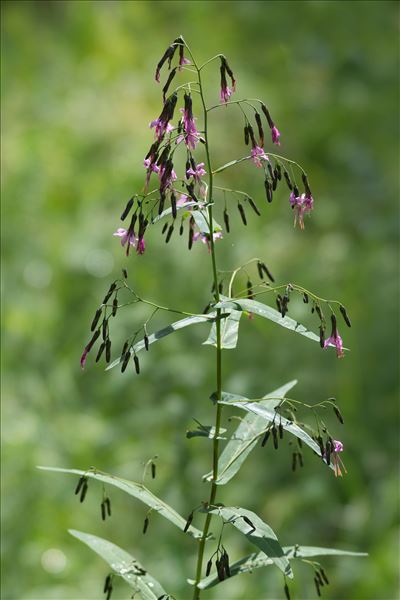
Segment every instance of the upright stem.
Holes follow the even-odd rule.
[[[217,402],[216,406],[215,433],[213,440],[213,459],[212,480],[209,501],[210,506],[215,503],[217,488],[216,481],[218,477],[219,437],[221,422],[222,405],[218,403],[221,399],[222,381],[222,362],[220,309],[217,309],[216,328],[216,398]],[[210,250],[212,265],[215,295],[217,303],[220,299],[213,231],[212,198],[213,196],[213,175],[209,148],[208,133],[207,110],[204,97],[200,71],[194,63],[197,70],[200,95],[203,108],[204,118],[204,130],[206,158],[209,177],[208,196],[208,216],[210,232]],[[204,524],[202,535],[199,544],[193,600],[199,600],[201,591],[197,586],[201,579],[205,545],[209,530],[212,515],[207,513]]]

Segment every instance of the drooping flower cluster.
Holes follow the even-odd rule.
[[[225,56],[220,55],[221,64],[220,69],[221,85],[220,90],[220,100],[222,104],[228,102],[232,94],[236,89],[236,81],[234,77],[233,73],[227,62]],[[228,86],[226,77],[227,73],[231,80],[231,88]]]
[[[192,100],[190,94],[185,93],[184,96],[185,107],[180,109],[183,114],[182,125],[183,129],[183,133],[177,138],[177,143],[184,141],[188,149],[194,151],[199,140],[199,133],[196,128],[195,121],[192,110]]]

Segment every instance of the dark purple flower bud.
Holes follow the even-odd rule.
[[[177,47],[177,40],[175,40],[175,42],[169,46],[162,57],[157,65],[155,76],[155,79],[158,83],[160,80],[160,71],[165,62],[168,60],[169,66],[170,67],[171,66],[171,62]]]
[[[90,330],[93,332],[95,329],[102,313],[102,308],[98,308],[92,321]]]
[[[165,85],[164,86],[162,91],[163,95],[163,100],[165,103],[166,98],[166,94],[173,79],[174,79],[177,69],[177,67],[175,67],[170,73]]]
[[[149,523],[149,519],[146,515],[143,526],[143,534],[146,534],[148,527]]]
[[[250,205],[254,211],[258,216],[261,216],[261,214],[257,206],[251,197],[247,196],[246,199],[247,201]]]
[[[175,225],[171,224],[168,231],[165,241],[167,243],[168,243],[171,237],[174,230],[174,226]]]
[[[212,565],[212,559],[211,559],[207,562],[206,571],[206,577],[208,577],[211,571]]]
[[[227,233],[231,232],[230,231],[230,228],[229,215],[226,208],[225,207],[223,214],[224,222]]]
[[[264,145],[264,133],[261,120],[261,116],[256,110],[255,115],[255,119],[257,124],[259,136],[259,146],[263,147]]]
[[[347,326],[350,328],[351,326],[351,322],[346,310],[344,306],[342,305],[340,305],[339,309]]]
[[[184,531],[185,534],[188,530],[193,520],[193,512],[191,512],[188,517],[183,531]]]
[[[245,213],[243,206],[239,201],[238,204],[238,208],[242,221],[244,225],[247,225],[247,221]]]
[[[293,186],[288,173],[285,169],[284,172],[284,176],[288,187],[291,192],[293,190]]]

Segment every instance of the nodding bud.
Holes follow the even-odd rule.
[[[331,316],[332,331],[331,334],[334,337],[338,336],[337,335],[337,322],[336,317],[334,313],[332,313]]]
[[[106,577],[103,590],[103,593],[106,593],[109,589],[112,584],[111,585],[112,580],[112,576],[110,574]]]
[[[331,449],[332,449],[330,440],[329,439],[326,443],[325,448],[325,454],[326,462],[328,465],[329,467],[330,463]]]
[[[261,445],[263,447],[265,446],[270,436],[271,431],[272,430],[268,429],[265,434],[262,440]]]
[[[228,234],[230,232],[230,228],[229,215],[226,208],[225,208],[223,213],[223,217],[225,225],[225,227]]]
[[[172,192],[170,197],[170,201],[171,205],[172,215],[173,219],[176,219],[177,215],[177,210],[176,197],[174,193]]]
[[[301,467],[303,467],[303,457],[301,452],[296,453],[298,454],[298,458],[300,466]]]
[[[254,296],[252,287],[252,283],[250,279],[248,279],[247,284],[247,298],[253,300],[254,300]]]
[[[288,187],[291,192],[293,190],[293,186],[291,180],[287,171],[285,169],[284,172],[284,177]]]
[[[346,324],[350,329],[351,326],[351,322],[346,310],[344,306],[342,305],[340,305],[340,311]]]
[[[103,521],[105,521],[106,517],[106,510],[104,502],[104,500],[101,504],[101,516]]]
[[[138,357],[135,353],[134,358],[134,364],[136,373],[139,374],[140,372],[140,366]]]
[[[184,231],[183,219],[182,218],[179,230],[179,235],[182,236]]]
[[[211,571],[212,565],[212,559],[211,559],[207,562],[206,571],[206,577],[208,577]]]
[[[124,373],[125,371],[131,356],[130,351],[127,351],[123,359],[121,367],[121,373]]]
[[[113,282],[110,287],[105,297],[104,298],[102,303],[105,305],[111,296],[116,287],[116,282]]]
[[[245,213],[243,206],[239,201],[238,204],[238,208],[242,221],[244,225],[247,225],[247,221]]]
[[[96,312],[92,321],[90,330],[93,332],[94,331],[102,313],[102,308],[98,308]]]
[[[149,349],[149,339],[146,333],[144,337],[144,342],[145,350],[148,351]]]
[[[102,336],[104,341],[106,341],[108,338],[108,319],[104,319],[102,323]]]
[[[248,125],[246,124],[244,128],[244,137],[245,145],[247,146],[249,143],[249,134]]]
[[[303,301],[305,304],[309,303],[309,297],[307,293],[303,293]]]
[[[314,577],[314,581],[317,593],[317,594],[320,598],[321,594],[319,581],[317,577]]]
[[[168,228],[168,222],[166,222],[163,226],[162,230],[161,234],[162,232],[162,236],[165,233]]]
[[[87,479],[87,477],[83,475],[84,476],[81,476],[75,489],[75,495],[79,494],[79,493],[81,490],[84,483]]]
[[[86,351],[89,352],[92,348],[93,346],[100,334],[100,329],[97,329],[89,342],[86,346]]]
[[[302,179],[304,187],[306,194],[307,197],[311,197],[312,195],[311,190],[309,186],[308,179],[305,173],[303,171],[302,173]]]
[[[274,192],[277,188],[278,179],[275,176],[272,180],[272,189]]]
[[[271,180],[274,180],[275,177],[274,174],[272,167],[270,163],[269,162],[267,166],[269,174],[271,178]]]
[[[175,42],[169,46],[161,58],[157,65],[156,69],[155,78],[158,83],[160,80],[160,71],[165,62],[168,60],[169,66],[170,67],[171,66],[171,62],[175,52],[177,45]]]
[[[108,516],[111,517],[111,503],[109,497],[105,498],[104,502]]]
[[[156,465],[153,461],[151,464],[151,471],[152,479],[155,479],[156,475]]]
[[[108,338],[106,341],[106,362],[109,363],[111,359],[111,340]]]
[[[166,95],[166,94],[170,85],[172,81],[175,76],[177,69],[177,67],[175,67],[170,73],[166,83],[164,86],[162,91],[163,95],[163,100],[165,103]]]
[[[224,565],[222,559],[217,559],[216,562],[217,572],[219,581],[224,581],[225,579],[225,570]]]
[[[251,197],[247,196],[246,199],[247,201],[250,205],[254,211],[258,216],[261,216],[261,214],[257,206]]]
[[[125,341],[121,354],[121,359],[122,361],[123,357],[128,349],[129,345],[128,341]]]
[[[143,534],[146,534],[148,527],[149,523],[149,519],[146,515],[143,526]]]
[[[189,223],[189,232],[188,249],[191,250],[193,243],[194,232],[194,228],[195,222],[193,216],[191,216]]]
[[[323,348],[324,348],[325,340],[325,331],[323,326],[320,326],[319,329],[319,339],[320,347]]]
[[[189,515],[188,517],[183,531],[186,533],[188,530],[193,520],[193,510]]]
[[[128,277],[128,273],[126,268],[124,268],[123,267],[122,272],[124,279],[127,279]]]
[[[275,173],[278,180],[280,181],[282,178],[282,170],[280,164],[277,163],[275,166],[274,173]]]
[[[277,430],[275,425],[273,425],[272,430],[273,440],[273,444],[275,449],[278,449],[278,439]]]
[[[295,185],[293,185],[293,192],[296,197],[298,197],[300,195],[298,187]]]
[[[274,123],[266,106],[264,103],[261,103],[261,108],[267,120],[268,124],[271,130],[274,126]]]
[[[247,130],[248,128],[248,133],[250,137],[252,144],[253,148],[257,146],[257,143],[255,138],[254,131],[251,125],[249,124],[248,123]]]
[[[257,124],[259,136],[259,146],[263,147],[264,145],[264,133],[261,120],[261,116],[256,110],[255,115],[255,119]]]
[[[99,348],[98,352],[96,356],[95,362],[97,363],[100,359],[106,346],[106,343],[103,341]]]
[[[223,550],[222,559],[224,566],[225,572],[227,576],[227,577],[231,577],[230,567],[229,562],[229,556],[225,548]]]
[[[276,298],[276,304],[279,312],[282,312],[282,297],[279,293]]]
[[[80,497],[80,504],[81,502],[82,504],[85,499],[88,489],[88,486],[87,479],[86,477],[82,485]]]
[[[317,314],[321,321],[324,321],[324,318],[321,307],[317,304],[315,306],[315,310]]]
[[[233,91],[235,91],[236,82],[232,71],[225,57],[224,56],[220,56],[221,64],[221,71],[222,69],[227,72],[231,80]]]
[[[338,407],[337,406],[333,406],[333,409],[335,414],[337,418],[341,424],[344,424],[344,421],[341,413]]]
[[[134,202],[134,198],[132,197],[127,203],[125,208],[120,217],[121,221],[124,221],[125,219],[128,215],[132,207]]]
[[[283,430],[284,432],[283,427],[281,421],[279,423],[279,438],[282,439],[283,439]]]
[[[171,224],[168,231],[165,241],[167,243],[168,243],[171,237],[174,230],[174,226],[175,225]]]
[[[264,182],[264,185],[266,193],[267,200],[270,204],[272,202],[273,196],[272,187],[270,182],[268,178],[266,178]]]
[[[118,307],[118,300],[116,296],[113,301],[112,312],[112,316],[115,317],[117,313]]]
[[[287,600],[291,600],[289,589],[289,588],[286,582],[284,588],[285,595]]]

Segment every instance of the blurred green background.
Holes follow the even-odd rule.
[[[111,280],[126,266],[133,286],[146,298],[193,312],[200,312],[209,299],[210,265],[206,247],[198,243],[189,254],[186,239],[176,236],[166,248],[157,226],[148,233],[146,255],[125,257],[112,233],[119,225],[119,215],[130,194],[143,188],[143,159],[153,137],[147,124],[160,113],[161,93],[153,78],[155,65],[168,44],[182,32],[201,62],[221,51],[226,54],[237,78],[237,97],[261,97],[267,102],[282,134],[281,152],[303,164],[310,176],[316,207],[303,232],[294,228],[286,190],[282,186],[271,206],[265,203],[261,174],[250,163],[219,176],[219,184],[248,190],[262,207],[262,218],[250,215],[247,229],[232,215],[232,233],[217,245],[220,269],[230,269],[256,255],[264,258],[279,282],[295,281],[323,296],[338,298],[349,308],[353,329],[340,328],[350,352],[342,362],[307,340],[262,320],[242,320],[239,349],[224,353],[224,389],[256,398],[297,377],[294,397],[312,403],[335,394],[344,414],[344,428],[333,419],[328,423],[344,443],[348,475],[339,481],[307,452],[304,470],[291,474],[291,449],[256,448],[232,483],[220,489],[219,500],[254,510],[274,528],[283,544],[327,545],[369,552],[369,559],[325,559],[331,582],[323,597],[344,600],[395,600],[398,596],[398,534],[397,341],[396,237],[397,233],[397,2],[2,2],[3,270],[3,599],[100,599],[107,565],[66,532],[71,527],[109,538],[134,554],[178,599],[191,597],[185,579],[194,575],[195,543],[155,515],[145,537],[141,531],[146,507],[116,490],[110,490],[114,516],[104,524],[100,519],[101,487],[91,484],[86,502],[81,506],[73,494],[75,479],[34,469],[37,464],[83,468],[91,465],[138,481],[144,461],[158,454],[158,475],[150,488],[184,515],[208,495],[200,476],[210,468],[211,448],[207,440],[184,438],[193,417],[210,424],[213,410],[208,398],[215,387],[213,348],[201,345],[208,327],[188,329],[157,343],[141,361],[142,374],[106,372],[90,358],[85,372],[80,372],[79,359],[93,314]],[[284,585],[280,573],[270,568],[235,578],[204,594],[204,598],[219,600],[282,598]],[[244,154],[240,113],[232,107],[211,112],[211,136],[215,166]],[[147,311],[136,308],[122,312],[113,329],[117,345],[142,322]],[[311,570],[299,566],[292,594],[302,600],[316,598]],[[225,539],[233,561],[253,550],[234,530]],[[212,63],[205,74],[208,103],[218,103],[218,64]],[[293,304],[292,315],[316,329],[317,321],[302,303]],[[131,590],[117,581],[113,598],[128,598]]]

